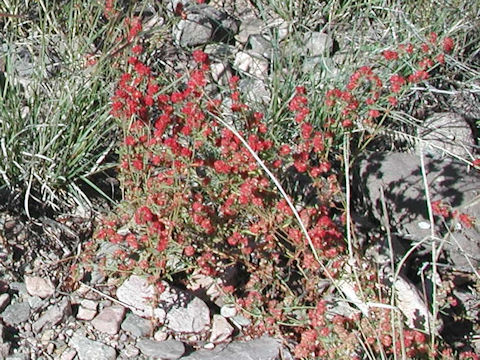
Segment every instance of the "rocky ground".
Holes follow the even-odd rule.
[[[76,263],[83,244],[92,233],[93,219],[76,216],[50,218],[43,216],[29,219],[17,214],[6,204],[0,220],[0,359],[128,359],[256,359],[260,360],[292,359],[289,350],[279,340],[267,337],[251,340],[241,329],[249,323],[219,295],[212,279],[199,277],[197,289],[180,289],[169,283],[155,308],[149,303],[153,290],[141,277],[131,276],[122,284],[117,284],[94,272],[80,284],[71,282],[69,268]],[[479,295],[480,235],[475,227],[469,228],[455,219],[432,225],[425,207],[425,178],[432,202],[442,200],[455,210],[476,219],[480,218],[479,172],[456,159],[477,152],[476,136],[472,132],[472,119],[479,118],[480,107],[475,99],[469,106],[458,104],[428,118],[420,141],[407,152],[381,151],[362,158],[352,177],[355,209],[352,214],[365,244],[365,256],[375,262],[388,279],[392,274],[390,258],[405,265],[394,280],[397,289],[403,289],[399,305],[410,322],[426,321],[430,313],[422,290],[422,278],[435,279],[440,287],[452,287],[458,306],[466,316],[459,318],[452,313],[442,314],[443,328],[439,330],[452,344],[480,350],[478,327]],[[257,9],[239,1],[224,4],[220,1],[207,5],[184,5],[185,17],[172,32],[173,45],[182,48],[207,44],[205,51],[212,56],[214,75],[219,83],[232,69],[251,75],[241,86],[254,100],[268,103],[271,96],[265,84],[271,59],[276,55],[268,35],[274,27],[280,40],[289,32],[288,24],[275,17],[260,17]],[[334,75],[340,52],[334,55],[332,34],[312,32],[306,35],[303,47],[294,50],[305,54],[304,72],[313,72],[318,64],[325,61],[331,63]],[[435,271],[428,261],[431,242],[423,240],[433,234],[443,245]],[[168,45],[158,50],[157,61],[169,62],[172,67],[182,67],[182,54],[175,52],[168,58]],[[389,233],[392,246],[385,241],[369,246],[369,238]],[[163,22],[152,8],[143,21],[153,24]],[[176,9],[180,1],[172,1],[171,8]],[[101,251],[114,252],[113,248],[104,247]]]

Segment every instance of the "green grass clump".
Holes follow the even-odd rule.
[[[104,21],[102,5],[91,1],[49,2],[39,1],[32,4],[18,2],[0,4],[0,12],[7,14],[0,19],[2,33],[0,58],[3,65],[2,80],[0,90],[0,141],[1,147],[0,186],[8,191],[22,194],[27,215],[32,204],[58,210],[65,206],[87,205],[89,200],[81,189],[82,181],[105,167],[103,163],[114,143],[114,124],[109,114],[108,101],[111,94],[110,82],[118,70],[112,69],[113,58],[107,55],[115,46],[116,33],[111,22]]]

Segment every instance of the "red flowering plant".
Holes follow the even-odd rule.
[[[331,197],[339,191],[336,177],[326,156],[327,152],[323,134],[306,121],[309,112],[304,88],[297,88],[289,107],[299,126],[298,136],[290,142],[297,145],[279,144],[269,137],[268,126],[263,114],[250,109],[242,100],[237,87],[238,77],[230,78],[230,88],[221,97],[211,98],[205,90],[208,82],[209,58],[203,51],[196,51],[192,54],[197,65],[177,82],[179,86],[168,91],[140,59],[142,47],[131,46],[131,55],[127,60],[129,70],[119,79],[112,102],[112,115],[118,119],[125,133],[120,148],[120,177],[125,195],[123,204],[100,226],[95,235],[98,245],[103,241],[113,243],[117,249],[110,258],[101,260],[100,264],[109,264],[102,270],[115,274],[143,273],[155,282],[183,271],[186,277],[194,272],[213,277],[219,276],[229,267],[239,268],[246,284],[222,283],[224,292],[232,296],[245,309],[261,308],[270,323],[283,319],[285,304],[295,302],[301,291],[289,289],[289,277],[297,276],[307,278],[324,277],[318,263],[336,263],[329,276],[335,276],[340,266],[345,246],[339,223],[331,217]],[[298,209],[293,206],[297,201],[280,192],[281,184],[278,180],[287,169],[307,177],[317,200]],[[280,325],[268,327],[274,332],[279,331]],[[258,326],[253,319],[252,330]]]
[[[269,261],[280,265],[287,252],[301,257],[310,251],[302,234],[293,220],[292,210],[258,162],[277,173],[290,166],[300,173],[308,174],[319,193],[324,192],[323,185],[327,184],[330,193],[338,192],[335,177],[327,160],[319,161],[324,150],[322,135],[302,120],[299,140],[299,145],[292,147],[286,144],[278,145],[268,138],[267,127],[262,114],[251,110],[240,100],[235,77],[230,80],[229,106],[227,110],[221,99],[210,99],[204,91],[207,82],[208,58],[205,53],[197,51],[192,55],[199,65],[188,74],[183,88],[169,93],[162,93],[147,67],[136,58],[130,58],[129,63],[133,72],[123,75],[115,94],[112,113],[122,121],[125,128],[125,135],[121,151],[121,168],[126,200],[131,208],[123,210],[131,215],[125,225],[135,228],[135,232],[126,232],[120,243],[126,242],[130,251],[137,254],[137,259],[150,261],[155,257],[175,256],[188,258],[193,256],[202,258],[206,253],[209,260],[202,262],[202,271],[211,275],[217,272],[220,263],[241,262],[245,265],[252,262]],[[329,213],[329,204],[325,202],[301,210],[300,215],[309,233],[314,249],[324,258],[334,258],[343,251],[342,235]],[[292,106],[292,110],[303,113],[307,106],[304,101],[301,107]],[[102,227],[96,237],[106,237],[106,229]],[[234,118],[235,127],[229,125],[227,117]],[[118,243],[118,231],[112,241]],[[147,252],[155,248],[154,255]],[[176,270],[164,268],[165,272]]]
[[[313,123],[306,88],[298,86],[288,102],[291,120],[298,127],[289,140],[281,143],[268,132],[272,121],[243,102],[236,75],[231,77],[228,88],[213,98],[206,90],[209,83],[209,57],[199,49],[193,53],[195,65],[172,84],[164,84],[141,59],[143,48],[133,43],[141,28],[140,22],[128,22],[131,53],[127,60],[128,69],[119,80],[112,101],[112,112],[125,132],[119,149],[120,161],[119,171],[124,193],[124,202],[96,229],[95,240],[85,252],[85,258],[96,256],[101,269],[111,276],[127,276],[135,272],[148,276],[152,283],[160,284],[160,280],[174,278],[188,287],[192,286],[193,276],[203,275],[215,279],[226,301],[234,303],[251,324],[244,332],[250,335],[275,334],[297,341],[294,351],[297,358],[345,356],[364,353],[358,341],[359,330],[375,339],[384,336],[382,341],[371,347],[373,353],[398,351],[387,337],[387,330],[395,338],[397,333],[389,328],[379,335],[377,328],[362,325],[361,315],[349,317],[337,314],[331,310],[335,302],[322,299],[318,284],[327,280],[330,293],[338,291],[334,282],[342,276],[347,263],[346,246],[342,229],[344,218],[335,199],[341,192],[337,173],[332,164],[333,148],[339,147],[342,134],[362,122],[373,124],[397,103],[390,98],[418,80],[392,76],[389,83],[381,80],[372,68],[362,67],[354,74],[345,90],[334,89],[327,92],[325,101],[330,110],[319,126]],[[105,242],[114,244],[116,251],[99,259],[95,248]],[[301,179],[303,189],[296,191],[288,186],[289,177]],[[227,280],[226,270],[236,271],[235,281]],[[399,56],[392,53],[383,56],[396,62]],[[373,301],[379,301],[378,291],[371,289]],[[417,342],[407,347],[416,351]],[[363,282],[373,284],[366,277]]]
[[[382,51],[378,59],[374,59],[377,66],[362,66],[350,76],[348,83],[343,89],[336,87],[327,91],[325,103],[330,110],[329,115],[331,120],[326,123],[334,129],[340,127],[347,129],[361,129],[373,133],[381,127],[384,129],[396,123],[386,123],[387,119],[401,119],[401,116],[392,117],[392,113],[400,109],[408,98],[407,94],[413,87],[422,82],[432,80],[435,75],[445,64],[445,56],[453,52],[455,45],[453,39],[446,36],[441,42],[437,34],[432,32],[428,36],[426,41],[417,45],[410,43],[399,45],[396,50],[388,49]]]

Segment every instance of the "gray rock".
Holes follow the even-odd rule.
[[[271,99],[271,94],[264,81],[259,79],[251,78],[246,78],[241,80],[239,84],[239,88],[246,97],[247,102],[252,103],[259,103],[268,104]]]
[[[60,357],[60,360],[73,360],[77,354],[77,352],[76,350],[71,348],[67,348],[67,349],[63,351]]]
[[[7,357],[10,351],[11,345],[11,343],[1,343],[0,341],[0,359],[3,359]]]
[[[128,313],[126,317],[121,326],[122,330],[124,330],[132,334],[133,337],[143,337],[150,336],[153,332],[153,325],[151,321],[138,316],[132,313]]]
[[[173,36],[181,47],[191,47],[205,44],[211,41],[216,42],[229,42],[238,31],[239,26],[237,21],[224,12],[205,4],[200,4],[196,5],[191,5],[185,8],[186,19],[181,20],[173,30]]]
[[[269,337],[263,337],[261,338],[245,342],[233,342],[222,348],[217,348],[213,350],[207,350],[205,349],[199,350],[186,357],[182,358],[184,360],[236,360],[240,359],[245,360],[274,360],[278,358],[281,350],[281,345],[279,341]]]
[[[43,299],[54,294],[55,288],[52,282],[48,279],[37,276],[25,276],[25,283],[27,292],[32,296],[37,296]]]
[[[236,54],[233,65],[236,70],[247,73],[259,79],[265,79],[268,74],[269,64],[267,60],[261,56],[257,54],[250,51],[240,51]]]
[[[141,339],[137,341],[136,345],[144,355],[154,358],[154,359],[171,360],[179,359],[185,352],[185,348],[183,343],[175,340],[157,341],[149,339]]]
[[[181,20],[177,25],[174,36],[181,47],[192,47],[208,43],[211,40],[213,32],[213,27],[211,23],[200,14],[189,14],[185,20]]]
[[[9,284],[9,288],[14,291],[17,291],[19,295],[23,296],[28,295],[27,290],[25,283],[21,282],[13,282]]]
[[[121,323],[125,315],[125,307],[118,305],[114,305],[105,308],[101,310],[97,316],[91,322],[94,327],[99,331],[112,335],[114,335],[118,333]]]
[[[100,342],[91,340],[86,337],[78,331],[74,333],[70,341],[70,345],[77,351],[77,355],[80,360],[116,360],[116,353],[115,349]]]
[[[236,316],[238,312],[237,311],[235,304],[224,304],[220,309],[220,314],[226,318],[230,318]]]
[[[197,298],[193,298],[187,293],[174,288],[165,282],[165,289],[161,294],[157,296],[157,306],[154,307],[152,301],[156,296],[155,290],[152,285],[147,282],[145,278],[136,275],[132,275],[118,288],[117,293],[118,299],[130,306],[132,312],[139,316],[146,318],[156,317],[161,323],[167,322],[167,327],[172,330],[184,333],[202,332],[210,323],[210,319],[208,306],[201,300]]]
[[[186,304],[177,304],[167,312],[166,323],[167,328],[175,332],[184,333],[202,333],[210,324],[210,314],[208,306],[200,299],[195,297]]]
[[[127,344],[123,350],[122,349],[121,355],[122,355],[127,358],[137,358],[140,352],[140,351],[138,348],[131,344]]]
[[[65,297],[57,304],[50,307],[38,320],[34,322],[32,327],[34,332],[39,333],[46,325],[51,326],[57,325],[59,323],[66,317],[72,313],[70,301],[69,299]]]
[[[475,143],[471,128],[468,122],[459,114],[446,112],[434,114],[425,120],[423,127],[419,131],[419,137],[427,143],[420,143],[416,146],[423,146],[424,150],[430,155],[437,157],[443,157],[447,152],[465,159],[470,159],[470,155],[474,152]]]
[[[333,39],[327,34],[320,32],[310,32],[305,34],[304,39],[305,44],[303,49],[306,55],[311,57],[324,56],[329,56],[333,51]]]
[[[259,34],[253,34],[255,35],[250,35],[248,41],[248,48],[254,53],[262,56],[267,59],[271,59],[272,58],[272,54],[273,48],[271,41],[267,39],[263,36]]]
[[[381,187],[383,189],[390,222],[389,226],[395,230],[394,234],[406,239],[421,240],[429,237],[431,233],[419,156],[405,153],[374,153],[360,162],[358,174],[356,180],[357,186],[374,216],[383,223]],[[480,218],[480,203],[476,200],[480,194],[479,182],[480,178],[478,172],[474,171],[468,172],[466,164],[450,159],[434,159],[424,156],[430,197],[432,202],[442,201],[458,211],[466,214],[476,219]],[[474,228],[468,228],[454,219],[451,232],[447,230],[441,221],[437,221],[435,228],[435,234],[440,237],[445,236],[446,240],[444,246],[454,267],[463,271],[472,271],[472,266],[476,268],[480,265],[480,233]]]
[[[22,323],[28,320],[30,316],[30,308],[27,302],[19,302],[21,303],[10,304],[4,311],[0,316],[2,317],[4,322],[8,325],[14,326]]]
[[[48,300],[42,300],[40,297],[36,296],[30,296],[32,297],[28,297],[27,301],[28,301],[30,308],[34,311],[38,310],[38,309],[46,304],[44,303]]]
[[[265,26],[264,22],[260,19],[255,17],[249,19],[243,20],[240,25],[238,34],[235,37],[238,42],[243,44],[247,43],[248,40],[251,35],[261,34]]]

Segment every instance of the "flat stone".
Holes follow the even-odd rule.
[[[77,355],[80,360],[116,360],[116,353],[115,349],[100,342],[91,340],[86,337],[78,331],[74,333],[70,341],[70,345],[77,351]]]
[[[248,46],[252,52],[262,56],[267,59],[271,59],[273,50],[273,47],[271,41],[270,41],[263,36],[259,34],[256,34],[249,36],[248,42]]]
[[[235,37],[236,40],[241,43],[246,43],[251,35],[255,35],[261,33],[266,26],[264,22],[260,19],[255,17],[249,19],[243,20],[240,25],[238,34]]]
[[[212,350],[202,349],[194,352],[188,356],[181,359],[184,360],[263,360],[274,360],[278,358],[281,350],[281,345],[279,341],[269,337],[260,338],[245,342],[233,342],[222,348],[216,348]]]
[[[239,51],[235,56],[233,67],[239,71],[248,73],[252,75],[258,79],[264,79],[268,75],[269,65],[268,61],[261,56],[257,54],[250,51]]]
[[[209,341],[213,343],[220,343],[229,340],[234,330],[233,326],[229,323],[227,319],[221,315],[215,314],[213,317],[211,333]]]
[[[72,313],[70,301],[66,296],[57,304],[50,307],[38,320],[34,322],[32,327],[34,332],[39,333],[46,325],[51,326],[57,325],[59,323],[66,317]]]
[[[305,34],[304,43],[305,43],[304,50],[307,56],[313,57],[322,56],[327,56],[331,54],[333,50],[333,39],[328,34],[320,32],[309,32]]]
[[[475,141],[469,124],[464,117],[456,113],[450,112],[437,113],[427,118],[418,132],[421,139],[425,141],[417,144],[417,149],[422,146],[425,152],[432,156],[441,158],[449,153],[465,159],[470,159],[470,154],[474,154],[475,145]]]
[[[82,320],[90,321],[91,320],[96,316],[97,312],[98,303],[95,301],[87,299],[83,299],[80,303],[76,317],[77,319]]]
[[[208,306],[200,299],[195,297],[184,306],[173,306],[168,312],[166,318],[166,327],[175,332],[186,333],[199,333],[205,330],[210,324],[210,312]]]
[[[11,343],[9,342],[5,343],[0,343],[0,359],[6,359],[10,351],[11,345]]]
[[[81,305],[80,305],[77,313],[76,318],[80,320],[90,321],[91,320],[97,315],[97,311],[95,310],[90,309],[86,308]]]
[[[181,358],[185,351],[184,343],[176,340],[157,341],[149,339],[141,339],[137,341],[136,345],[144,355],[151,357],[155,359],[170,360],[175,360]]]
[[[181,47],[191,47],[208,43],[212,37],[213,31],[212,25],[209,21],[205,21],[205,19],[202,15],[196,14],[189,14],[185,20],[181,20],[177,25],[176,32],[177,30],[176,37],[178,42]]]
[[[153,325],[151,321],[138,316],[138,315],[129,312],[124,320],[121,325],[122,330],[129,332],[133,337],[143,337],[150,336],[153,331]]]
[[[60,360],[73,360],[77,354],[77,352],[76,350],[71,348],[68,348],[64,351],[63,351],[60,357]]]
[[[119,300],[128,305],[132,312],[142,317],[149,318],[154,317],[163,322],[167,313],[162,309],[155,308],[153,305],[153,300],[156,294],[153,285],[149,284],[145,278],[137,275],[131,275],[117,290],[116,295]]]
[[[237,315],[237,310],[234,304],[224,304],[220,309],[220,314],[226,318],[228,318],[233,317]]]
[[[414,328],[427,331],[432,319],[432,315],[429,313],[428,308],[419,291],[410,281],[400,275],[395,282],[396,304],[405,316],[407,324],[410,328]]]
[[[48,300],[44,300],[38,296],[29,296],[27,300],[31,309],[34,311],[38,310],[38,309],[46,304],[44,303]]]
[[[96,311],[98,306],[98,302],[97,302],[93,300],[87,299],[82,299],[80,303],[81,306],[87,309],[94,310]]]
[[[2,317],[4,322],[8,325],[14,326],[22,323],[28,320],[30,316],[30,308],[27,302],[21,302],[19,303],[10,304],[4,311],[0,316]]]
[[[24,277],[26,289],[29,294],[33,296],[37,296],[41,298],[45,298],[53,295],[55,291],[55,287],[52,282],[48,279],[36,276],[26,276]]]
[[[360,162],[355,181],[358,192],[364,196],[364,201],[375,218],[384,224],[384,217],[382,213],[382,188],[384,193],[384,200],[388,210],[389,226],[396,231],[396,235],[406,240],[420,241],[431,236],[432,229],[426,227],[424,223],[430,223],[428,214],[425,189],[419,155],[391,152],[377,152],[366,157]],[[449,158],[441,159],[424,155],[424,162],[429,194],[431,202],[440,201],[455,209],[460,213],[464,213],[474,219],[480,218],[480,203],[474,201],[480,194],[478,184],[480,180],[480,174],[475,170],[469,171],[465,164],[457,160]],[[450,229],[445,228],[443,221],[436,221],[434,231],[437,237],[445,238],[444,247],[452,264],[457,270],[470,272],[480,266],[480,232],[474,227],[468,228],[456,219],[448,220]]]
[[[112,305],[101,310],[97,316],[91,322],[94,327],[99,331],[112,335],[114,335],[118,333],[121,323],[125,315],[125,307],[118,305]]]
[[[28,294],[27,289],[25,283],[21,282],[12,282],[9,284],[9,288],[14,291],[17,291],[19,295],[23,296]]]
[[[127,358],[137,358],[138,354],[139,356],[140,351],[138,348],[131,344],[127,344],[123,350],[122,349],[121,355],[125,356]]]

